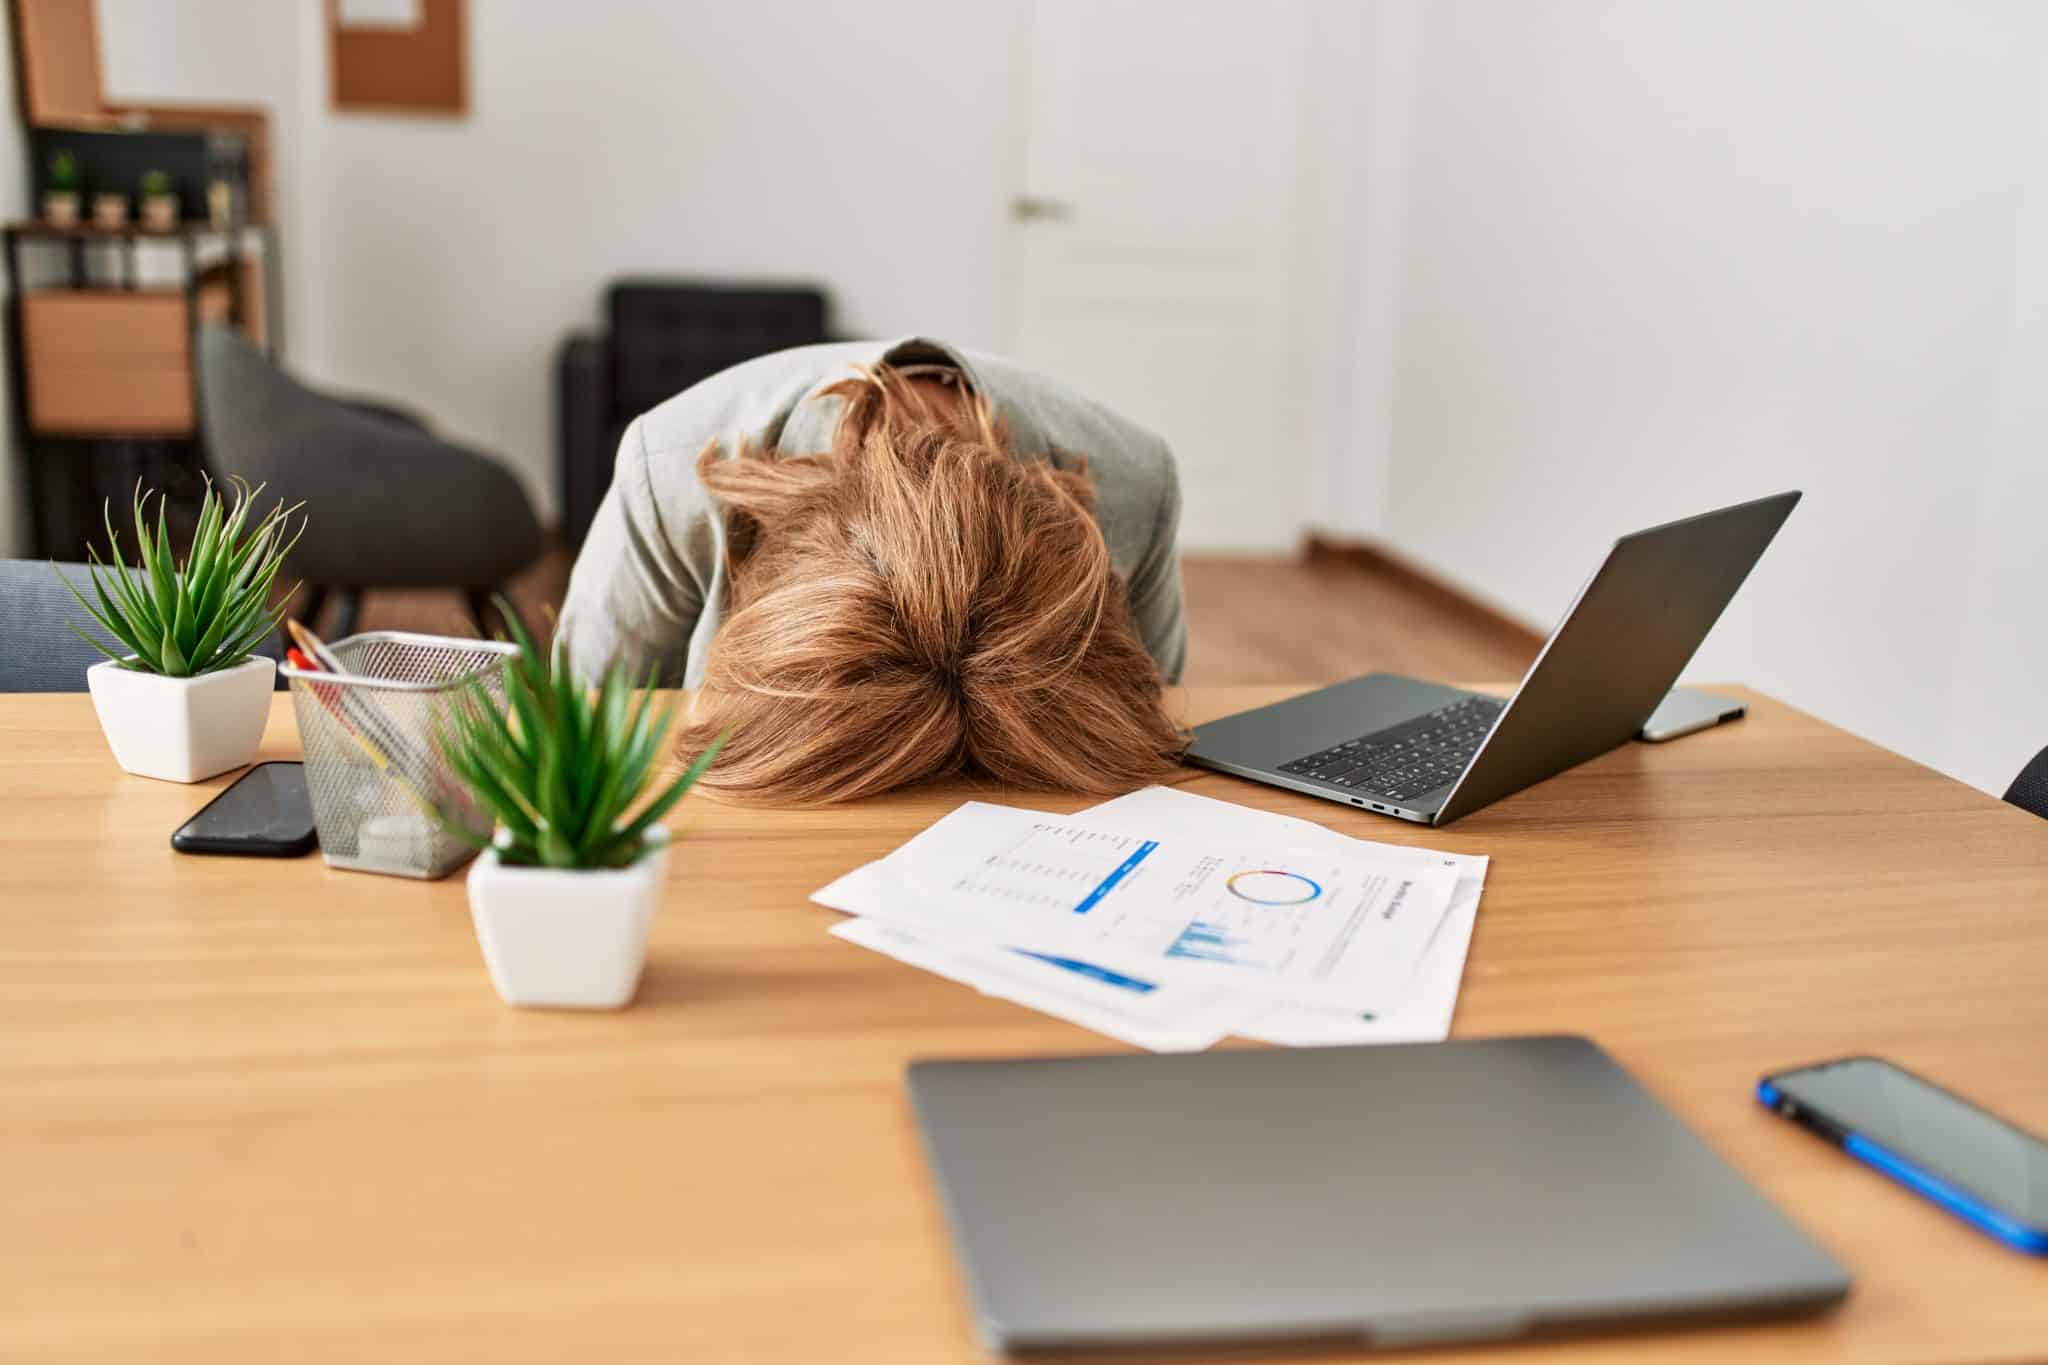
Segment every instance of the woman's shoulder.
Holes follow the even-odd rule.
[[[691,468],[707,444],[742,439],[771,447],[776,446],[790,417],[819,384],[858,365],[878,362],[889,348],[887,342],[855,341],[817,344],[783,350],[741,362],[700,381],[643,414],[637,421],[641,444],[650,463],[666,463],[674,456]]]
[[[817,395],[823,385],[877,363],[946,362],[957,365],[992,402],[1009,429],[1015,454],[1071,466],[1084,462],[1096,491],[1098,516],[1118,561],[1127,560],[1161,535],[1171,535],[1178,512],[1178,488],[1173,458],[1165,440],[1063,378],[1011,358],[917,336],[809,345],[757,357],[710,376],[640,416],[629,435],[620,460],[640,460],[651,492],[667,508],[696,507],[706,501],[696,486],[696,461],[709,445],[736,451],[742,443],[768,449],[807,451],[829,448],[837,400]]]
[[[960,354],[1008,424],[1019,452],[1062,460],[1084,455],[1092,473],[1104,473],[1113,467],[1148,485],[1170,477],[1174,458],[1162,437],[1060,376],[1011,358],[965,349]]]
[[[962,356],[1007,423],[1018,452],[1070,466],[1083,462],[1096,491],[1098,519],[1120,565],[1162,535],[1171,537],[1180,509],[1175,460],[1166,439],[1059,376],[1002,356],[967,350]]]
[[[1054,451],[1086,454],[1092,461],[1155,465],[1168,458],[1165,443],[1157,436],[1058,376],[1000,355],[956,346],[922,336],[896,338],[824,343],[783,350],[747,360],[702,380],[641,415],[641,437],[650,456],[681,450],[692,462],[708,442],[739,435],[772,447],[781,444],[785,428],[821,386],[863,367],[888,362],[951,360],[992,399],[1009,424],[1022,454],[1041,455]]]

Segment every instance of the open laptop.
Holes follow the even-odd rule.
[[[1410,1045],[913,1064],[909,1091],[986,1341],[1000,1351],[1334,1338],[1384,1347],[1481,1340],[1681,1319],[1735,1319],[1818,1311],[1847,1293],[1847,1273],[1589,1040],[1556,1035]]]
[[[1795,490],[1637,532],[1617,540],[1507,701],[1399,675],[1374,674],[1196,727],[1188,762],[1400,818],[1440,826],[1628,741],[1657,708],[1802,495]]]

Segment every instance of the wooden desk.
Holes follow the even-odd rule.
[[[84,697],[0,697],[0,1122],[0,1359],[25,1361],[955,1362],[980,1356],[902,1096],[902,1067],[913,1056],[1111,1050],[1108,1041],[826,937],[834,916],[805,900],[826,879],[892,847],[962,797],[950,789],[813,813],[745,810],[693,798],[638,1005],[614,1016],[512,1012],[492,995],[468,922],[461,876],[430,886],[291,863],[175,856],[167,836],[226,779],[187,789],[119,774]],[[1751,696],[1751,720],[1667,746],[1630,746],[1438,832],[1207,774],[1183,779],[1206,794],[1306,816],[1362,836],[1494,855],[1456,1025],[1461,1035],[1563,1030],[1592,1034],[1857,1274],[1848,1305],[1818,1322],[1585,1340],[1472,1355],[1510,1360],[2040,1360],[2048,1356],[2048,1264],[2008,1251],[1755,1107],[1751,1086],[1764,1069],[1859,1049],[1889,1055],[2048,1131],[2048,825],[1769,700]],[[1193,692],[1195,720],[1282,695],[1282,688]],[[265,756],[295,756],[291,715],[280,697]]]

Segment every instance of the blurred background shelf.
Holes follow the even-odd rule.
[[[99,506],[110,496],[124,496],[136,477],[161,479],[181,488],[202,476],[193,336],[204,322],[231,322],[268,350],[278,334],[269,279],[275,261],[274,236],[267,227],[247,226],[224,232],[200,225],[159,232],[139,227],[114,230],[23,221],[1,227],[9,298],[9,390],[28,468],[34,554],[75,561],[100,528]]]
[[[126,102],[109,97],[103,72],[98,7],[89,0],[13,0],[12,13],[30,217],[1,228],[8,294],[8,392],[26,485],[28,549],[39,558],[80,559],[100,526],[99,506],[109,496],[122,500],[140,477],[178,496],[204,477],[192,338],[205,322],[229,321],[274,354],[282,339],[277,237],[271,225],[270,114],[263,107],[205,102]],[[144,190],[175,199],[175,225],[154,227],[140,219]],[[119,223],[94,221],[94,202],[119,200]],[[68,207],[50,203],[68,192]]]

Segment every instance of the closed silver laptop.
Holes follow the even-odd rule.
[[[1192,763],[1391,816],[1440,826],[1630,740],[1658,707],[1802,495],[1791,491],[1637,532],[1617,541],[1558,625],[1512,697],[1505,701],[1443,685],[1389,674],[1375,674],[1198,726],[1187,759]]]
[[[1843,1269],[1587,1039],[1536,1037],[1400,1046],[913,1064],[909,1088],[984,1336],[996,1349],[1077,1348],[1336,1338],[1382,1346],[1494,1339],[1649,1322],[1786,1315],[1822,1309],[1842,1299],[1850,1283]]]

